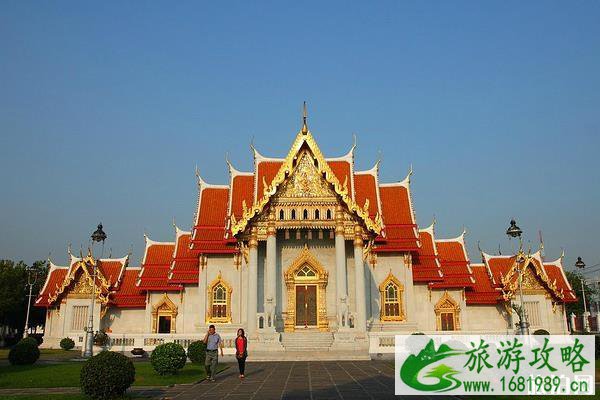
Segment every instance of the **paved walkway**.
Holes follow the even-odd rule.
[[[178,400],[190,400],[194,399],[211,400],[223,399],[232,400],[350,400],[401,399],[394,395],[394,371],[393,362],[377,361],[342,361],[302,362],[256,362],[247,364],[246,379],[241,382],[238,377],[237,364],[218,374],[216,382],[204,381],[187,388],[172,398]],[[435,396],[435,400],[442,400],[443,397]]]

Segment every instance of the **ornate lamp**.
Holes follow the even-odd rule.
[[[520,319],[518,324],[521,335],[529,335],[529,324],[527,320],[527,314],[524,307],[524,303],[522,287],[522,275],[525,269],[527,259],[523,253],[522,246],[521,236],[523,232],[516,224],[516,220],[511,219],[509,228],[506,230],[506,234],[511,238],[519,238],[520,244],[518,253],[515,260],[518,274],[518,281],[520,297],[520,306],[512,306],[518,314]]]
[[[581,286],[583,301],[584,310],[583,319],[583,327],[585,332],[589,332],[590,329],[589,324],[588,316],[587,305],[585,294],[585,279],[582,275],[581,279]],[[583,261],[581,257],[577,257],[577,261],[574,264],[576,268],[583,270],[587,264]]]
[[[522,230],[516,225],[516,221],[513,218],[510,222],[510,225],[506,232],[507,235],[512,238],[521,237],[522,233]]]
[[[93,319],[95,296],[96,291],[95,289],[95,285],[97,266],[100,260],[94,262],[92,259],[93,265],[93,270],[92,287],[90,299],[89,318],[88,325],[86,331],[86,339],[83,356],[86,357],[91,357],[93,354],[94,333],[93,324]],[[92,233],[91,237],[92,241],[98,243],[102,242],[102,250],[104,247],[104,242],[107,237],[106,233],[103,231],[103,227],[101,223],[97,225],[97,229]]]
[[[97,225],[97,230],[92,233],[91,238],[94,242],[103,242],[106,240],[107,236],[105,232],[103,231],[103,227],[101,223]]]

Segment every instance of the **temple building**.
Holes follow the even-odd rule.
[[[254,171],[240,172],[228,162],[230,181],[223,185],[208,184],[197,174],[198,195],[194,218],[188,232],[175,227],[170,241],[155,241],[146,236],[144,253],[140,266],[133,266],[129,256],[97,260],[90,254],[71,255],[68,266],[51,265],[50,272],[35,305],[47,308],[44,345],[55,348],[63,337],[72,337],[79,346],[84,343],[92,293],[94,291],[93,327],[109,334],[108,347],[118,351],[139,347],[150,350],[159,343],[172,340],[185,345],[204,336],[209,324],[215,324],[226,340],[227,351],[233,352],[232,339],[240,326],[248,333],[250,354],[258,359],[277,359],[308,350],[333,358],[364,358],[394,351],[394,335],[416,333],[515,333],[518,319],[511,305],[520,304],[519,281],[521,275],[524,308],[532,331],[543,330],[555,335],[568,332],[564,305],[577,299],[563,272],[562,257],[554,261],[545,260],[541,251],[510,255],[477,254],[477,263],[470,258],[465,245],[465,231],[453,239],[439,239],[435,233],[435,224],[422,228],[417,224],[410,189],[411,172],[399,182],[385,183],[379,180],[379,161],[369,171],[354,170],[354,145],[343,157],[325,158],[306,124],[306,114],[301,128],[285,158],[265,157],[253,147]]]

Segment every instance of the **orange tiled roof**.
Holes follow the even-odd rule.
[[[346,180],[347,183],[348,193],[352,193],[351,164],[347,161],[327,161],[327,163],[339,182],[343,185]]]
[[[456,240],[450,241],[436,241],[436,246],[441,267],[444,278],[443,282],[432,284],[432,288],[465,287],[472,287],[474,284],[469,266],[469,262],[466,257],[466,252],[461,241]]]
[[[191,235],[189,233],[185,233],[178,236],[176,245],[175,256],[171,265],[169,276],[169,281],[173,283],[198,283],[199,272],[198,268],[199,264],[198,256],[193,254],[190,248]]]
[[[435,250],[434,245],[434,241],[431,233],[427,231],[420,231],[419,234],[421,246],[413,257],[413,282],[426,282],[439,281],[443,280],[443,276]]]
[[[209,187],[201,189],[201,195],[197,221],[193,229],[191,243],[191,248],[195,254],[204,253],[231,253],[237,251],[234,245],[225,237],[226,233],[227,216],[229,189],[225,187]]]
[[[378,237],[376,251],[416,251],[419,247],[419,239],[416,230],[417,225],[413,218],[412,210],[410,204],[410,196],[407,188],[401,185],[386,186],[380,186],[380,191],[382,210],[382,215],[385,226],[385,237]]]
[[[471,268],[475,282],[471,289],[465,290],[466,300],[466,304],[495,304],[502,300],[500,291],[493,286],[485,265],[472,265]]]
[[[110,296],[110,300],[113,305],[120,308],[145,308],[146,304],[146,297],[141,288],[136,285],[136,282],[138,278],[139,270],[140,269],[126,268],[116,289]]]
[[[283,163],[282,161],[260,161],[257,166],[257,175],[256,180],[257,190],[256,195],[257,199],[262,199],[264,191],[263,176],[268,186],[273,180]]]
[[[231,207],[231,211],[237,219],[240,219],[243,213],[243,202],[245,201],[247,207],[251,207],[253,203],[254,189],[254,175],[238,175],[233,177],[232,182]]]
[[[359,173],[354,175],[355,193],[355,202],[361,207],[363,207],[367,199],[369,200],[369,216],[372,218],[379,212],[378,207],[378,201],[376,183],[375,177],[369,173]]]
[[[58,286],[62,284],[66,276],[68,269],[67,267],[60,267],[51,269],[46,280],[46,282],[35,303],[36,306],[43,307],[48,307],[51,305],[48,301],[48,298],[56,293]]]
[[[139,274],[137,285],[141,290],[180,290],[181,286],[168,283],[168,275],[170,270],[175,243],[163,243],[151,242],[147,244],[141,270]]]
[[[550,282],[556,282],[557,289],[562,292],[564,296],[563,300],[566,302],[577,302],[578,300],[574,290],[571,287],[568,281],[565,277],[563,273],[561,265],[549,264],[544,264],[544,269],[549,278]]]

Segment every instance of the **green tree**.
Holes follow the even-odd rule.
[[[584,311],[584,308],[582,292],[582,283],[583,275],[578,271],[565,271],[566,277],[577,296],[578,301],[573,303],[567,303],[566,308],[567,318],[571,313],[575,313],[577,316],[581,316]],[[592,299],[598,292],[594,286],[590,285],[584,280],[586,303],[589,312]]]
[[[0,325],[8,328],[17,329],[21,334],[24,327],[28,297],[27,299],[28,290],[27,283],[28,273],[27,266],[23,261],[15,262],[11,260],[0,260]],[[38,294],[45,281],[48,269],[45,261],[37,261],[32,266],[32,272],[36,277],[35,284],[32,291],[33,296]],[[44,310],[33,307],[34,297],[30,313],[30,325],[34,326],[44,322]]]

